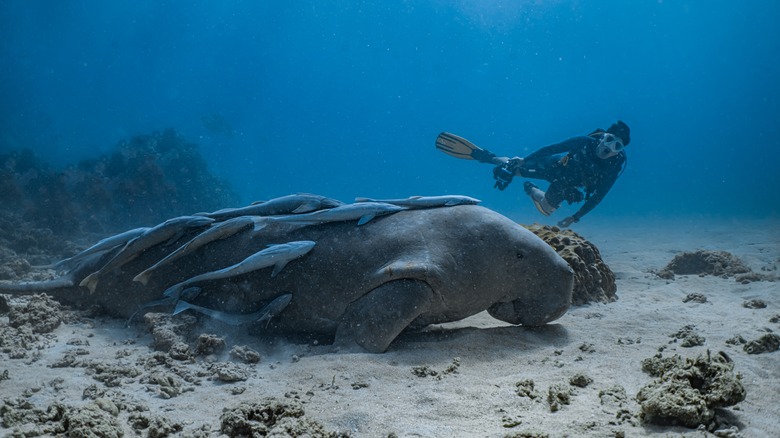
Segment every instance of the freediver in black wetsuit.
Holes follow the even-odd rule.
[[[546,193],[527,180],[524,184],[525,192],[529,195],[539,211],[546,216],[552,214],[565,200],[570,204],[585,201],[581,208],[574,214],[559,221],[558,226],[565,227],[578,221],[600,203],[624,169],[627,161],[624,149],[630,142],[630,129],[624,122],[618,121],[606,130],[598,129],[586,136],[573,137],[560,143],[542,148],[524,158],[498,157],[490,151],[480,148],[460,137],[447,133],[440,134],[436,143],[436,147],[448,154],[459,158],[472,159],[485,163],[497,165],[493,171],[496,188],[503,190],[510,184],[514,176],[545,180],[550,183]]]

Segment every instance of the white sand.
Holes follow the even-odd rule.
[[[206,424],[211,428],[210,436],[219,436],[219,418],[223,408],[270,396],[282,400],[293,398],[302,402],[308,418],[321,423],[327,431],[343,431],[359,437],[386,436],[392,432],[400,437],[496,436],[527,431],[545,432],[552,437],[610,437],[622,432],[627,436],[705,436],[704,432],[678,427],[641,424],[635,394],[653,378],[641,371],[641,360],[653,356],[664,346],[663,356],[694,357],[702,353],[724,351],[732,358],[747,392],[747,400],[728,410],[743,437],[780,437],[780,351],[754,355],[745,354],[741,345],[727,345],[726,340],[738,334],[751,341],[770,331],[780,332],[780,324],[768,321],[780,312],[780,282],[737,283],[733,278],[679,276],[674,280],[663,280],[649,272],[664,267],[677,252],[705,249],[730,251],[757,272],[780,274],[780,221],[697,221],[692,219],[644,221],[583,222],[574,229],[594,243],[617,276],[618,302],[573,308],[556,323],[537,329],[508,326],[483,313],[457,323],[401,338],[383,355],[334,352],[329,346],[277,344],[269,347],[237,330],[214,324],[201,331],[225,337],[228,345],[246,345],[261,353],[262,361],[255,365],[239,365],[250,371],[248,380],[225,384],[208,378],[208,362],[199,356],[194,363],[174,362],[180,376],[190,372],[198,383],[194,385],[176,377],[187,391],[165,400],[156,394],[157,384],[143,383],[152,372],[171,372],[165,366],[143,367],[153,355],[151,336],[140,326],[125,329],[121,320],[99,319],[89,323],[64,324],[54,332],[53,342],[39,350],[40,358],[9,359],[7,353],[0,351],[0,373],[7,369],[9,379],[0,381],[0,398],[16,398],[27,392],[28,400],[43,410],[54,401],[81,406],[83,392],[90,384],[109,391],[108,398],[149,407],[148,416],[163,416],[184,426],[175,436],[189,436]],[[108,388],[88,374],[83,366],[50,369],[49,365],[78,347],[89,353],[77,357],[78,362],[88,360],[139,367],[141,376],[124,378],[120,387]],[[580,372],[594,379],[586,388],[574,388],[570,404],[552,413],[546,399],[548,388],[558,383],[569,387],[569,379]],[[695,325],[695,331],[706,339],[704,345],[685,349],[670,336],[686,325]],[[531,378],[540,396],[534,400],[516,395],[516,382]],[[628,396],[622,404],[598,394],[619,384]],[[121,411],[118,418],[127,436],[146,436],[147,431],[134,432],[127,420],[129,412]],[[440,378],[415,376],[412,369],[423,366],[440,373]],[[761,299],[768,304],[763,310],[742,307],[747,299]],[[708,301],[704,304],[681,301],[690,293],[704,294]],[[89,345],[67,345],[73,339],[88,341]],[[632,416],[618,418],[619,409],[628,410]],[[7,315],[0,317],[0,325],[7,325]],[[216,360],[229,361],[226,352]],[[0,427],[0,436],[12,431]],[[444,371],[456,361],[453,372]]]

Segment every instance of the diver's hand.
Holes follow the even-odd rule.
[[[495,180],[495,183],[494,187],[502,191],[508,187],[512,180],[514,176],[514,172],[509,169],[508,163],[498,166],[493,169],[493,176]]]
[[[516,174],[518,170],[522,167],[524,163],[524,159],[516,156],[507,161],[507,165],[510,170],[514,173]]]
[[[493,170],[494,179],[496,180],[494,187],[503,191],[509,185],[519,169],[523,164],[523,159],[519,157],[514,157],[510,159],[505,157],[497,157],[497,159],[501,159],[502,163]]]
[[[570,226],[573,223],[579,222],[577,221],[579,220],[572,216],[570,216],[563,219],[558,222],[558,226],[562,228],[566,228]]]

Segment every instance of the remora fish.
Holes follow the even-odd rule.
[[[220,221],[230,218],[240,216],[270,216],[284,214],[295,214],[306,213],[318,210],[336,207],[344,204],[340,201],[319,195],[305,194],[295,194],[277,198],[267,201],[250,205],[245,207],[224,209],[209,213],[203,213],[204,216],[213,218]]]
[[[242,261],[238,263],[222,269],[198,275],[168,288],[164,293],[165,296],[178,300],[183,290],[193,284],[201,281],[221,279],[236,276],[267,267],[274,266],[271,276],[275,277],[284,267],[289,262],[308,253],[316,244],[312,241],[295,241],[283,244],[273,245],[246,258]]]
[[[302,226],[334,222],[358,220],[357,225],[362,225],[368,222],[377,216],[386,215],[407,209],[405,207],[379,202],[362,202],[358,203],[349,204],[325,210],[321,210],[310,213],[275,217],[261,217],[255,218],[255,226],[254,230],[258,231],[270,223],[282,223]]]
[[[183,300],[179,300],[173,313],[175,315],[183,311],[190,309],[204,314],[212,318],[233,326],[237,326],[243,324],[268,321],[286,308],[292,299],[292,294],[284,294],[274,299],[260,310],[250,314],[238,314],[228,313],[196,305]]]
[[[87,287],[93,293],[102,275],[124,265],[137,257],[144,251],[160,243],[176,238],[188,230],[205,226],[215,221],[210,218],[198,216],[185,216],[171,219],[170,219],[146,231],[137,237],[131,240],[108,262],[99,270],[86,277],[80,282],[80,286]]]
[[[152,266],[135,276],[133,280],[140,282],[145,285],[148,283],[149,278],[155,270],[193,252],[197,249],[211,242],[231,236],[254,223],[253,218],[246,216],[240,216],[214,225],[185,244]]]
[[[48,268],[57,269],[64,267],[69,268],[91,255],[96,253],[108,251],[120,245],[124,245],[129,241],[139,236],[150,229],[147,227],[133,229],[113,236],[106,237],[95,244],[73,256],[59,261],[51,265],[37,267],[43,269]]]
[[[137,310],[129,317],[125,326],[129,326],[136,315],[144,309],[152,307],[162,306],[174,304],[176,303],[176,298],[172,297],[166,297],[164,298],[147,302],[139,306]],[[181,292],[180,298],[186,300],[194,299],[196,297],[201,293],[201,287],[190,287]]]
[[[376,202],[387,203],[400,206],[412,208],[433,208],[446,206],[463,205],[476,205],[482,201],[471,197],[460,195],[446,195],[442,196],[414,196],[404,199],[391,199],[377,200],[369,198],[357,197],[354,202]]]

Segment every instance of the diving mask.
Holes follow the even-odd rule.
[[[616,155],[625,148],[623,141],[618,137],[610,133],[604,133],[601,137],[599,143],[596,148],[596,153],[599,158],[606,159]]]

